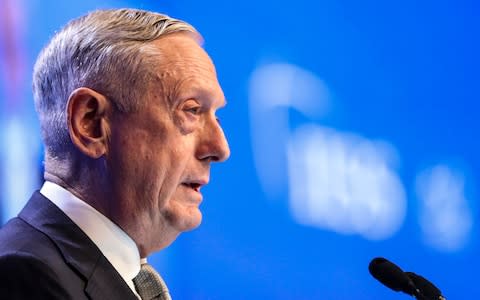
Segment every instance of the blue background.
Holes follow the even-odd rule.
[[[478,210],[480,167],[477,115],[480,107],[480,46],[480,6],[474,1],[319,1],[183,1],[87,1],[75,2],[30,0],[18,1],[2,0],[3,17],[13,15],[12,28],[2,23],[0,95],[3,99],[0,113],[1,137],[4,142],[0,161],[2,187],[9,190],[1,199],[4,223],[16,210],[6,208],[22,194],[25,200],[32,191],[40,186],[41,150],[30,90],[32,66],[38,53],[54,32],[71,19],[94,9],[125,6],[155,10],[188,21],[200,31],[206,40],[205,47],[215,62],[220,80],[229,104],[220,114],[232,151],[230,161],[213,167],[212,182],[204,189],[203,222],[198,229],[180,236],[172,246],[150,258],[167,282],[175,299],[403,299],[407,297],[384,288],[368,274],[368,262],[375,256],[386,256],[407,270],[416,272],[432,280],[449,299],[471,299],[480,294],[476,276],[479,267]],[[364,141],[384,141],[392,148],[395,163],[390,169],[400,180],[404,196],[404,212],[395,228],[382,238],[370,238],[358,232],[344,232],[330,228],[303,223],[292,215],[288,167],[284,152],[274,152],[286,145],[275,134],[287,139],[305,124],[358,136]],[[255,71],[270,65],[288,65],[305,71],[328,89],[328,111],[313,116],[300,112],[291,105],[254,113],[256,97],[251,90]],[[460,219],[468,219],[470,225],[457,230],[455,220],[447,224],[453,235],[461,231],[461,242],[450,244],[439,234],[429,239],[422,227],[423,201],[416,191],[419,175],[440,164],[462,180],[461,188]],[[283,114],[289,117],[285,128],[289,133],[259,128],[277,120]],[[266,149],[277,159],[262,164],[260,153]],[[254,135],[257,131],[266,142],[265,148],[256,148]],[[450,206],[438,205],[432,213],[449,213]],[[270,93],[284,88],[260,85],[263,92]],[[274,177],[278,179],[271,187],[264,181]],[[18,54],[12,61],[9,48]],[[13,138],[10,130],[25,137]],[[7,33],[15,34],[15,38],[6,38]]]

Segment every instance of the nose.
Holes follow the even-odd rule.
[[[230,149],[226,138],[223,129],[218,121],[215,117],[210,120],[208,125],[204,127],[200,137],[199,137],[201,141],[197,149],[197,158],[200,160],[207,160],[213,162],[221,162],[225,161],[229,158],[230,154]]]

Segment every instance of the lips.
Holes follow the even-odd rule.
[[[202,185],[201,185],[197,183],[181,183],[184,185],[196,191],[196,192],[200,192],[200,189]]]
[[[201,179],[199,180],[189,180],[182,182],[182,185],[187,187],[195,191],[196,192],[200,192],[201,187],[207,184],[209,180],[205,180]]]

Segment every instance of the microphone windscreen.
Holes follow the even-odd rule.
[[[369,265],[369,270],[372,276],[386,286],[393,290],[397,291],[401,291],[406,293],[410,295],[414,295],[415,289],[411,279],[404,273],[402,269],[386,259],[381,257],[377,257],[372,260]]]

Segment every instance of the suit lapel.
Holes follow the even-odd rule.
[[[63,256],[67,264],[79,272],[87,283],[85,290],[91,299],[137,299],[136,297],[120,275],[105,257],[98,248],[80,228],[57,207],[40,193],[36,191],[19,215],[19,217],[37,229],[45,234],[56,244]]]
[[[133,294],[131,290],[117,272],[113,273],[111,269],[113,268],[106,258],[102,255],[101,255],[87,283],[85,291],[92,299],[137,299],[137,297]]]

